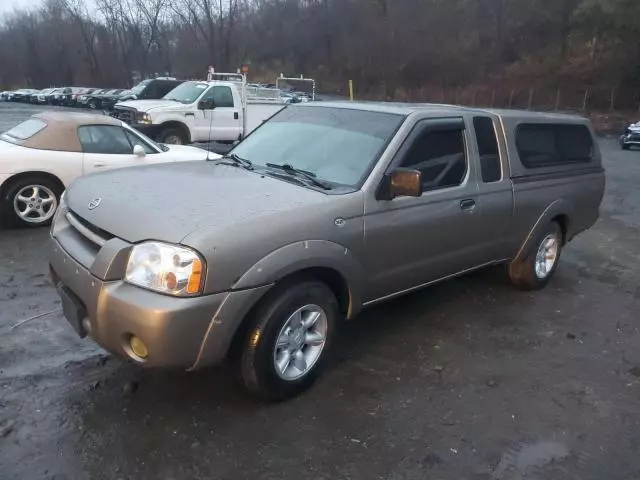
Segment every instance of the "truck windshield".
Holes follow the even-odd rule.
[[[199,82],[186,82],[181,84],[164,96],[164,99],[177,101],[184,104],[189,104],[195,102],[208,87],[208,84]]]
[[[254,166],[267,168],[267,164],[286,165],[311,173],[318,179],[332,184],[350,187],[359,187],[369,174],[375,163],[405,117],[401,115],[352,109],[320,107],[304,107],[290,106],[281,111],[256,130],[235,148],[232,152],[252,162]]]

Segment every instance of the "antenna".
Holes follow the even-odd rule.
[[[207,156],[206,161],[210,160],[210,155],[211,151],[210,149],[211,147],[212,127],[214,112],[213,108],[210,110],[210,116],[209,135],[207,149]],[[215,85],[210,88],[211,93],[215,87]],[[207,115],[205,114],[206,110],[203,110],[203,114]],[[213,100],[213,94],[212,96],[212,102]]]

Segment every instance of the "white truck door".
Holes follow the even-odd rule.
[[[196,136],[192,135],[192,140],[197,141],[233,141],[239,138],[241,131],[241,107],[240,103],[234,100],[233,92],[230,86],[221,85],[211,87],[201,98],[198,104],[198,112],[196,112]]]

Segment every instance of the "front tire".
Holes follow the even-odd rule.
[[[160,143],[178,145],[187,145],[188,141],[184,132],[177,128],[167,128],[162,130],[158,136],[158,140]]]
[[[562,248],[563,238],[562,230],[557,222],[553,221],[538,236],[534,247],[526,258],[518,262],[513,262],[508,265],[508,274],[510,279],[513,284],[525,290],[539,290],[545,287],[549,282],[556,270],[560,257]]]
[[[33,176],[21,178],[11,184],[1,199],[1,207],[4,220],[12,225],[29,228],[43,226],[50,224],[57,208],[62,190],[57,183],[47,178]]]
[[[622,144],[621,146],[623,150],[630,150],[631,145],[623,143]]]
[[[309,388],[320,374],[334,333],[339,313],[338,303],[334,294],[324,283],[313,280],[307,280],[297,284],[287,283],[275,287],[253,312],[250,319],[251,327],[243,345],[240,361],[242,380],[247,390],[266,401],[281,401],[296,396]]]

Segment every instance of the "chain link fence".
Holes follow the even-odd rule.
[[[370,89],[365,92],[359,92],[357,82],[354,82],[354,100],[389,101],[449,104],[473,107],[575,113],[589,116],[598,130],[604,133],[618,132],[631,122],[640,121],[640,91],[628,88],[612,87],[575,88],[569,86],[551,87],[483,87],[479,86],[455,87],[426,86],[411,90],[397,89],[393,97],[389,97],[384,87]],[[337,92],[339,96],[348,97],[348,89],[347,84]]]

